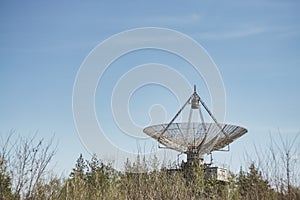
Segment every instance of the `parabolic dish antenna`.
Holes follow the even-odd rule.
[[[153,138],[166,147],[183,153],[187,154],[188,160],[194,158],[202,158],[204,154],[210,153],[213,151],[221,149],[225,147],[231,143],[236,139],[240,137],[246,133],[247,129],[239,126],[227,124],[222,124],[218,123],[216,119],[202,100],[196,91],[196,87],[194,85],[194,93],[190,96],[186,102],[173,118],[168,124],[164,124],[154,125],[144,128],[143,132]],[[187,122],[179,123],[174,122],[176,119],[188,104],[190,104],[190,112],[189,117]],[[206,111],[213,121],[215,123],[206,123],[202,114],[201,107]],[[191,122],[193,110],[199,110],[200,119],[199,122]]]

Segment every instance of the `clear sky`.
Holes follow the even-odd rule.
[[[284,136],[293,137],[300,132],[300,85],[299,81],[300,71],[300,2],[295,0],[282,1],[278,0],[226,1],[79,1],[0,1],[0,134],[5,135],[13,128],[19,135],[28,135],[38,131],[40,136],[48,138],[55,133],[56,137],[59,141],[58,151],[55,160],[58,170],[68,173],[74,165],[77,158],[81,152],[88,158],[89,154],[80,141],[73,121],[72,104],[73,86],[77,72],[85,58],[94,47],[112,35],[132,28],[149,27],[160,27],[174,29],[191,37],[204,47],[216,64],[221,74],[226,91],[226,122],[245,126],[250,131],[231,145],[231,153],[216,153],[217,162],[239,167],[245,150],[252,152],[254,143],[265,146],[270,136],[277,137],[279,130]],[[174,56],[162,52],[149,50],[127,55],[116,64],[113,72],[108,72],[101,83],[107,86],[106,93],[97,92],[96,99],[109,99],[111,90],[114,86],[112,80],[117,80],[123,73],[137,65],[149,62],[165,63],[177,69]],[[151,88],[144,88],[144,92],[156,92],[157,98],[147,101],[144,107],[142,90],[138,90],[130,101],[130,112],[137,121],[147,115],[150,103],[165,104],[167,112],[166,122],[175,114],[179,106],[174,98],[162,98],[169,95],[167,90],[154,86]],[[99,112],[109,108],[106,104],[96,103],[98,119],[104,121],[107,129],[117,131],[109,117],[103,117]],[[131,144],[130,139],[121,141],[114,137],[119,145]],[[202,94],[209,105],[209,98],[205,88]],[[192,85],[196,77],[187,75]],[[136,122],[145,125],[146,118]],[[127,68],[118,69],[122,64],[127,64]],[[189,74],[188,69],[181,72]],[[198,84],[203,84],[200,77]],[[135,147],[130,146],[134,152]]]

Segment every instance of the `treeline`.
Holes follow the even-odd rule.
[[[300,199],[300,188],[292,185],[287,185],[286,180],[279,180],[278,185],[274,186],[272,182],[262,174],[262,170],[257,167],[255,163],[251,163],[246,170],[240,170],[238,174],[230,173],[228,182],[222,182],[215,179],[206,179],[203,169],[199,166],[194,166],[187,172],[179,171],[173,174],[163,166],[162,168],[156,156],[149,160],[147,160],[143,157],[138,156],[134,162],[127,161],[124,165],[125,170],[121,172],[114,169],[110,163],[106,163],[95,155],[89,160],[84,159],[82,155],[80,155],[68,177],[56,177],[51,171],[47,171],[46,167],[55,152],[55,148],[51,148],[52,143],[44,144],[43,140],[36,140],[32,139],[20,139],[17,146],[14,145],[13,148],[8,148],[7,142],[1,147],[0,168],[0,199],[9,200],[21,199],[32,200],[50,199],[79,200],[88,199],[92,200],[101,199],[210,199],[246,199],[250,200],[263,199]]]

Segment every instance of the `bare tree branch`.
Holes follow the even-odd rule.
[[[37,131],[33,136],[25,138],[21,136],[14,138],[13,137],[13,132],[11,131],[2,146],[0,155],[2,159],[7,161],[10,174],[12,182],[12,189],[16,196],[24,199],[30,198],[38,182],[42,179],[46,172],[47,167],[52,159],[56,152],[57,146],[53,146],[54,138],[53,136],[47,144],[44,139],[37,139]],[[12,143],[13,138],[15,142]]]

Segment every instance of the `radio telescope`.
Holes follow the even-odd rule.
[[[172,149],[187,155],[187,164],[190,165],[196,161],[202,164],[204,155],[223,148],[230,144],[236,139],[247,133],[247,129],[239,126],[228,124],[220,124],[213,115],[196,91],[196,87],[195,85],[193,94],[189,97],[185,103],[173,118],[168,124],[162,124],[154,125],[144,128],[143,132],[156,140],[167,148]],[[189,117],[187,122],[175,123],[176,119],[185,108],[185,107],[190,105]],[[199,122],[192,122],[192,114],[194,110],[199,110]],[[208,116],[212,119],[212,123],[205,122],[201,107],[207,112]]]

